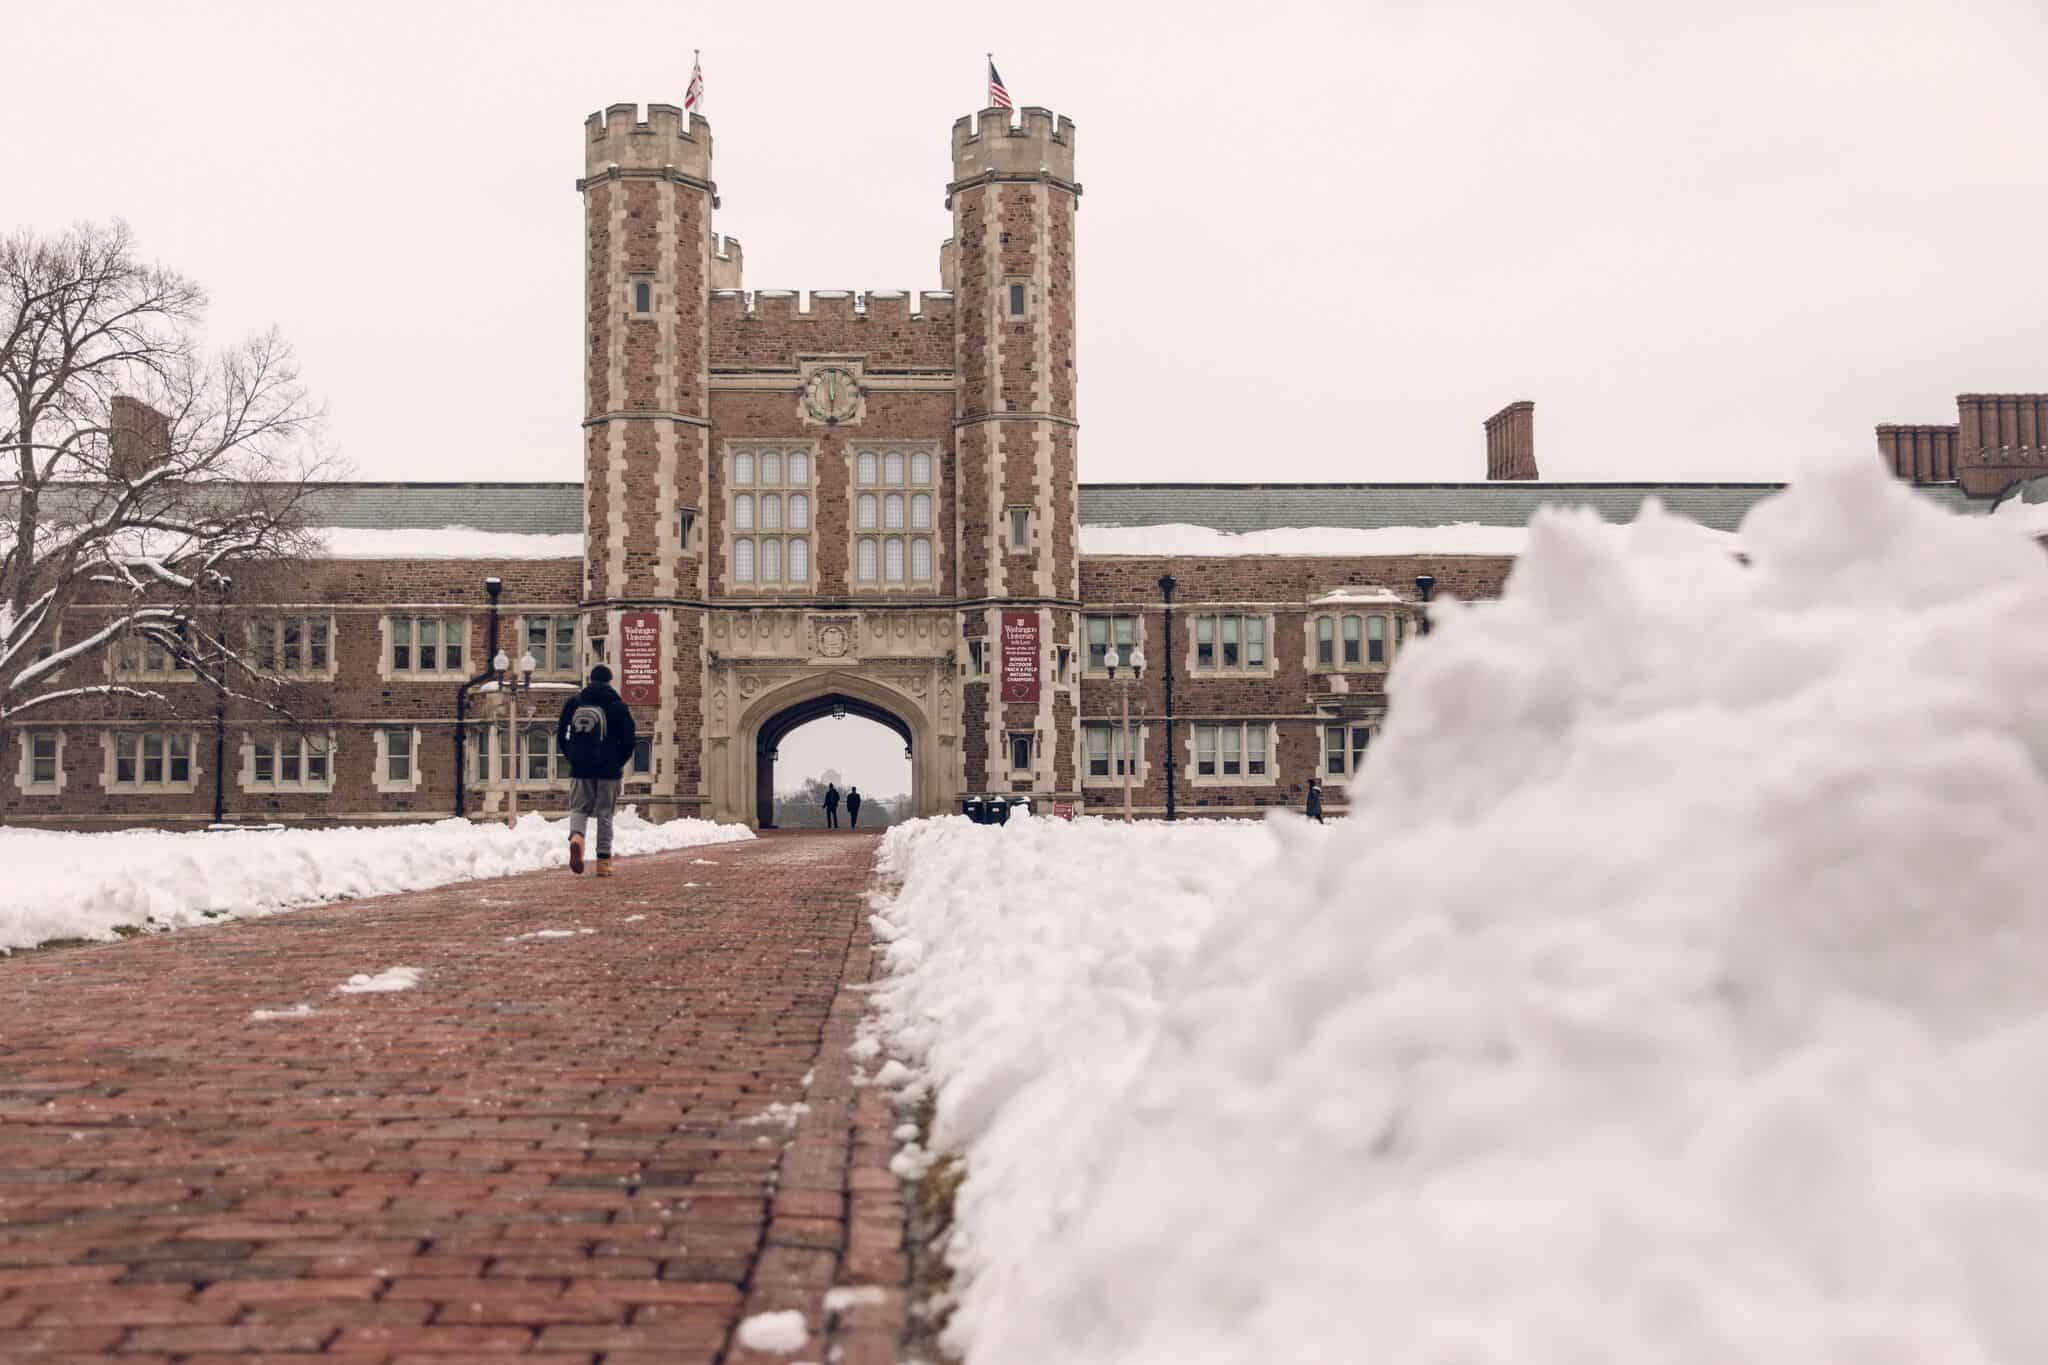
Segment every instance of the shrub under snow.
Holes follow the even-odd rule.
[[[2015,1365],[2048,1360],[2048,610],[2048,564],[2039,547],[1933,509],[1871,465],[1813,479],[1755,509],[1741,535],[1750,566],[1654,512],[1617,538],[1567,514],[1543,518],[1500,604],[1448,611],[1392,678],[1393,713],[1341,824],[1162,830],[1036,821],[994,830],[949,820],[890,832],[886,856],[905,884],[883,916],[894,975],[882,998],[894,1038],[938,1090],[935,1145],[967,1157],[952,1255],[961,1299],[949,1336],[971,1365],[1358,1360],[1476,1365]]]
[[[120,929],[173,929],[218,918],[256,916],[339,899],[401,892],[561,865],[567,861],[566,822],[528,813],[515,828],[457,820],[392,826],[176,833],[151,830],[74,833],[0,829],[0,953],[64,938],[112,939]],[[745,827],[688,819],[653,825],[629,808],[617,814],[613,852],[622,856],[753,837]]]

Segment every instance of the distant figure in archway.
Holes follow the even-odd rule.
[[[846,800],[849,817],[849,828],[857,828],[859,811],[862,803],[862,799],[856,786],[850,785]]]
[[[828,783],[822,799],[822,805],[826,816],[827,828],[838,828],[838,812],[841,796],[835,784]]]

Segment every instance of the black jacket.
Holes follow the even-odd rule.
[[[608,684],[591,684],[567,701],[561,711],[556,733],[558,747],[563,756],[571,759],[571,776],[578,779],[619,780],[634,751],[636,731],[631,713],[615,689]],[[602,713],[602,743],[593,757],[578,762],[569,743],[572,720],[580,708],[598,708]]]
[[[1322,791],[1320,785],[1313,785],[1308,788],[1306,798],[1306,814],[1310,817],[1316,817],[1322,815]]]

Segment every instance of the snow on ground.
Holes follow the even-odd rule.
[[[518,559],[583,558],[583,538],[579,533],[560,534],[493,532],[460,526],[406,529],[318,527],[311,531],[322,543],[326,557],[347,559],[430,558]]]
[[[809,1338],[802,1312],[794,1310],[753,1314],[741,1321],[737,1331],[738,1343],[749,1350],[786,1354],[800,1349]]]
[[[528,813],[515,829],[457,821],[360,828],[175,833],[145,830],[82,834],[0,828],[0,952],[66,938],[112,939],[118,929],[182,927],[221,917],[248,917],[346,898],[385,894],[562,865],[567,861],[566,823]],[[690,820],[651,825],[629,809],[618,814],[613,852],[625,856],[753,837],[745,827]]]
[[[395,966],[375,974],[355,973],[344,983],[334,988],[338,994],[372,994],[401,992],[417,988],[421,974],[420,969],[408,966]]]
[[[1660,515],[1613,536],[1570,514],[1543,518],[1501,604],[1447,611],[1392,676],[1393,710],[1341,823],[1168,829],[1044,821],[988,829],[953,819],[891,829],[882,856],[902,887],[877,919],[892,974],[878,995],[892,1042],[937,1092],[933,1147],[966,1155],[951,1257],[960,1298],[947,1340],[972,1365],[1358,1360],[1476,1365],[2018,1365],[2048,1356],[2048,567],[2037,546],[1933,509],[1870,464],[1818,478],[1754,509],[1741,533],[1750,568]]]

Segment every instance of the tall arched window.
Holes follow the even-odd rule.
[[[1334,648],[1334,620],[1328,616],[1317,617],[1317,663],[1321,666],[1333,666],[1335,661]]]
[[[932,565],[931,542],[929,537],[915,537],[911,544],[911,579],[917,582],[929,582],[932,577]]]
[[[1386,663],[1386,618],[1380,614],[1367,617],[1367,639],[1368,649],[1367,660],[1371,663]]]
[[[788,456],[788,481],[793,486],[806,486],[809,482],[809,470],[808,453],[801,451],[791,451]]]
[[[800,586],[808,583],[808,541],[800,538],[794,538],[789,541],[788,552],[787,578],[791,584]]]
[[[741,538],[734,543],[734,580],[740,583],[751,583],[755,581],[754,541],[749,538]]]
[[[902,530],[905,524],[905,504],[904,495],[896,492],[885,495],[883,502],[884,529],[893,530]]]
[[[766,450],[760,457],[759,482],[765,486],[776,486],[781,483],[782,465],[780,452]]]
[[[899,451],[891,451],[884,456],[884,482],[891,486],[901,486],[904,481],[904,454]]]
[[[782,542],[774,538],[764,538],[761,543],[760,560],[760,578],[763,583],[774,584],[782,581]]]
[[[790,494],[788,501],[788,524],[791,531],[809,530],[809,508],[807,495],[800,493]]]
[[[878,458],[874,451],[860,451],[857,457],[857,483],[864,486],[872,486],[878,482]]]
[[[912,452],[910,460],[910,484],[920,486],[929,485],[931,481],[931,458],[928,452]]]
[[[884,553],[884,571],[886,580],[890,582],[901,582],[904,578],[904,551],[903,542],[900,537],[890,537],[885,540]]]
[[[750,452],[743,451],[735,454],[733,462],[733,482],[739,486],[748,486],[754,482],[754,455]]]
[[[932,502],[931,495],[927,493],[917,493],[910,498],[910,527],[914,530],[930,530],[932,523]]]
[[[876,495],[871,493],[860,494],[857,500],[857,530],[872,530],[878,528],[878,500]]]
[[[735,498],[734,507],[734,525],[736,530],[752,530],[755,525],[755,507],[753,495],[740,495]]]
[[[765,530],[781,530],[782,502],[780,496],[775,494],[763,494],[761,498],[760,519],[761,528]]]
[[[1356,664],[1361,662],[1360,646],[1361,636],[1361,619],[1354,615],[1347,615],[1342,618],[1343,636],[1343,663],[1348,664]]]
[[[857,563],[857,578],[863,582],[874,582],[877,578],[877,546],[874,538],[863,538],[858,542]]]

